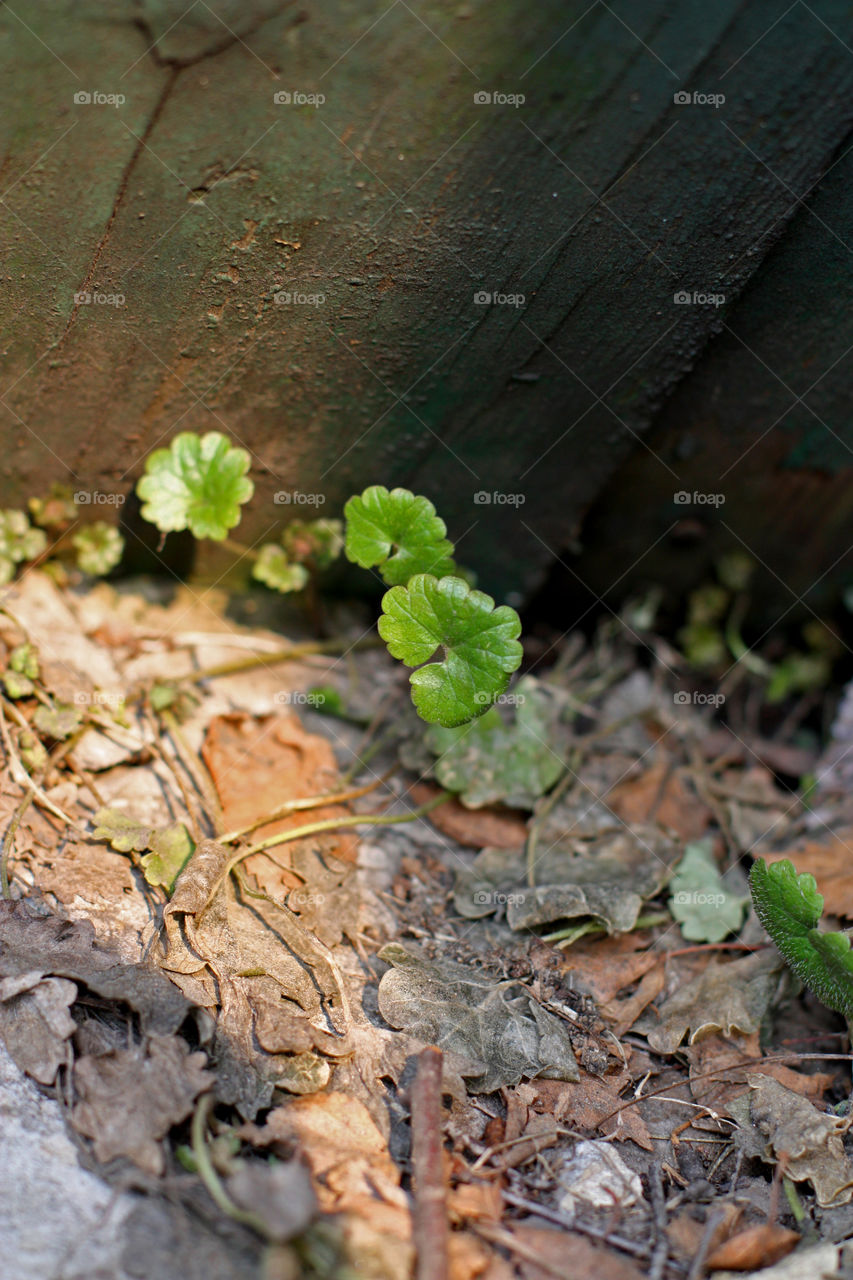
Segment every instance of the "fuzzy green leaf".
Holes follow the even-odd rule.
[[[201,436],[185,431],[174,438],[169,447],[152,452],[146,462],[146,472],[137,485],[137,492],[143,503],[141,515],[163,532],[178,531],[189,528],[195,537],[222,541],[241,518],[240,506],[252,497],[253,485],[246,475],[250,466],[250,456],[245,450],[232,446],[225,436],[215,431]]]
[[[30,696],[34,693],[35,687],[32,680],[27,675],[8,669],[4,674],[3,681],[7,695],[14,700]]]
[[[817,927],[823,908],[823,898],[818,891],[814,877],[807,873],[798,874],[790,861],[782,860],[769,864],[758,858],[750,870],[750,884],[756,914],[784,958],[795,973],[819,998],[826,1006],[844,1014],[849,1019],[853,1014],[853,954],[848,936],[843,933],[823,933]]]
[[[430,574],[416,574],[406,587],[394,586],[384,595],[378,629],[392,656],[419,668],[410,677],[413,701],[421,717],[429,723],[452,727],[483,715],[507,685],[509,676],[520,664],[523,650],[517,638],[522,628],[517,613],[506,605],[495,608],[493,599],[482,592],[471,590],[463,580],[452,576],[439,579]],[[443,651],[441,661],[427,662],[439,648]]]
[[[342,521],[335,519],[320,518],[312,521],[297,520],[290,523],[282,534],[281,543],[290,562],[310,562],[319,569],[327,568],[337,559],[344,545]]]
[[[438,758],[434,766],[435,777],[445,789],[459,794],[463,804],[474,809],[500,801],[512,807],[533,808],[536,799],[551,787],[562,771],[566,732],[559,722],[560,705],[533,676],[521,678],[508,697],[514,701],[516,709],[513,721],[507,724],[495,706],[474,722],[453,728],[432,726],[425,735],[426,744]]]
[[[284,550],[275,544],[265,544],[259,550],[257,559],[253,563],[252,576],[266,585],[280,592],[285,593],[303,590],[308,580],[308,572],[303,565],[290,562]]]
[[[9,665],[12,670],[33,679],[39,678],[39,665],[37,651],[32,644],[26,642],[14,647],[9,656]]]
[[[688,844],[670,884],[669,908],[674,918],[680,925],[685,940],[717,943],[740,928],[749,899],[732,893],[721,876],[713,856],[711,840],[702,840]]]
[[[429,499],[399,487],[389,492],[384,486],[374,485],[348,500],[345,507],[346,525],[345,554],[349,560],[365,568],[377,567],[387,585],[405,585],[414,574],[428,574],[440,577],[455,572],[452,543],[445,538],[446,528]]]
[[[141,852],[147,849],[152,832],[150,825],[141,823],[118,810],[106,807],[99,810],[94,817],[95,827],[94,838],[108,840],[112,848],[121,852]]]
[[[83,572],[94,576],[106,574],[119,563],[124,550],[124,540],[117,528],[104,522],[99,521],[91,524],[73,535],[72,542],[77,554],[77,565]]]

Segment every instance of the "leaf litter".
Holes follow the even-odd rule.
[[[759,853],[818,875],[830,913],[851,917],[846,833],[819,832],[763,762],[788,749],[755,734],[756,754],[720,751],[711,718],[676,699],[666,664],[640,669],[632,636],[610,622],[587,644],[571,642],[570,682],[559,669],[520,677],[499,709],[464,729],[413,731],[402,684],[381,655],[304,656],[283,666],[262,660],[284,646],[280,634],[227,621],[216,592],[159,603],[104,586],[73,596],[35,572],[8,589],[0,633],[7,655],[29,646],[6,670],[27,679],[5,703],[6,776],[0,804],[12,890],[0,907],[0,1035],[23,1070],[67,1100],[69,1121],[107,1177],[129,1169],[153,1199],[177,1179],[194,1232],[237,1232],[283,1274],[408,1276],[414,1261],[411,1220],[422,1179],[410,1144],[409,1088],[426,1044],[442,1048],[444,1077],[431,1124],[446,1136],[442,1180],[454,1277],[563,1275],[567,1247],[578,1275],[684,1275],[692,1261],[753,1270],[795,1246],[810,1213],[819,1231],[853,1198],[848,1117],[831,1109],[849,1093],[836,1020],[801,995],[747,907],[742,858]],[[366,753],[358,724],[315,713],[306,690],[337,690],[341,706],[381,706],[392,736]],[[334,830],[333,823],[378,812],[404,815],[435,794],[425,775],[461,796],[408,826]],[[382,780],[399,752],[416,770]],[[778,1195],[784,1175],[800,1217]],[[196,680],[196,671],[225,666],[217,679]],[[318,819],[329,828],[289,838]],[[155,681],[172,693],[145,700]],[[835,793],[822,792],[824,819]]]

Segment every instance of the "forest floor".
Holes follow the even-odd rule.
[[[104,1276],[202,1280],[375,1277],[379,1280],[541,1280],[568,1275],[623,1280],[761,1271],[770,1280],[820,1276],[842,1268],[853,1229],[849,1049],[845,1024],[797,986],[751,911],[746,875],[753,859],[787,857],[817,878],[829,917],[853,919],[853,802],[843,734],[821,745],[802,738],[794,712],[768,737],[736,671],[724,723],[718,695],[697,689],[667,642],[611,618],[588,640],[534,641],[492,735],[426,730],[410,710],[406,674],[378,647],[279,659],[290,640],[259,623],[256,604],[181,589],[167,601],[141,586],[73,591],[34,571],[4,590],[0,627],[7,681],[0,705],[4,765],[0,809],[6,889],[0,915],[0,1110],[17,1119],[0,1130],[0,1154],[15,1191],[4,1192],[4,1274],[11,1280]],[[341,626],[355,643],[367,625],[351,612]],[[806,802],[796,780],[815,777]]]

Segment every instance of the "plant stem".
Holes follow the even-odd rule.
[[[253,854],[266,852],[271,847],[322,832],[362,825],[387,825],[400,824],[418,819],[450,798],[450,793],[442,792],[421,807],[403,815],[354,815],[337,819],[324,820],[304,825],[279,834],[239,852],[227,863],[221,875],[212,887],[202,908],[196,912],[196,918],[199,918],[221,886],[239,863]]]
[[[193,1116],[191,1130],[191,1146],[199,1175],[207,1190],[219,1209],[230,1218],[251,1227],[265,1238],[269,1237],[261,1219],[250,1212],[240,1209],[228,1195],[211,1160],[206,1141],[205,1132],[214,1101],[212,1094],[208,1093],[200,1097]]]
[[[339,652],[346,653],[363,649],[382,647],[384,642],[377,636],[367,636],[354,641],[342,637],[326,640],[301,643],[281,650],[260,654],[207,668],[191,673],[182,679],[195,684],[213,678],[235,674],[261,667],[273,665],[313,655],[334,654]]]
[[[228,844],[243,836],[267,824],[291,813],[346,802],[369,793],[388,780],[396,768],[395,764],[384,775],[363,786],[333,793],[286,801],[270,813],[254,821],[247,826],[218,837],[219,843]]]

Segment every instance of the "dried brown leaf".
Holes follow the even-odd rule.
[[[673,1053],[689,1031],[689,1044],[719,1031],[728,1036],[734,1031],[749,1033],[757,1030],[775,992],[782,963],[776,953],[766,950],[729,963],[713,963],[699,976],[675,992],[657,1011],[658,1025],[652,1021],[654,1010],[644,1019],[643,1028],[651,1048],[660,1053]]]
[[[428,961],[397,944],[389,944],[378,954],[392,966],[381,978],[378,995],[380,1013],[392,1027],[402,1028],[424,1042],[437,1044],[471,1060],[468,1087],[475,1092],[490,1092],[502,1086],[516,1084],[524,1076],[577,1080],[578,1069],[565,1024],[542,1008],[524,989],[511,982],[501,982],[472,967],[442,960]]]
[[[853,1167],[845,1154],[842,1138],[853,1122],[853,1118],[823,1114],[809,1101],[767,1076],[756,1072],[746,1078],[751,1089],[750,1112],[752,1121],[764,1138],[766,1155],[774,1160],[785,1159],[784,1174],[794,1181],[808,1180],[814,1188],[818,1205],[825,1207],[848,1203],[853,1197]]]
[[[39,970],[0,980],[0,1036],[18,1067],[43,1084],[53,1084],[59,1067],[68,1063],[71,1057],[68,1039],[75,1030],[75,1023],[68,1010],[77,995],[77,986],[69,980],[53,977],[45,978]]]
[[[750,1227],[725,1241],[708,1255],[706,1264],[709,1269],[744,1271],[752,1271],[771,1265],[788,1255],[801,1241],[800,1234],[776,1224],[765,1223]]]
[[[190,1115],[196,1097],[212,1085],[214,1078],[206,1069],[207,1058],[203,1052],[192,1052],[184,1041],[177,1037],[150,1036],[145,1044],[99,1057],[83,1057],[74,1066],[74,1084],[78,1100],[71,1113],[71,1122],[78,1131],[93,1140],[95,1156],[103,1162],[123,1155],[154,1176],[163,1172],[164,1158],[161,1141],[172,1127]]]

